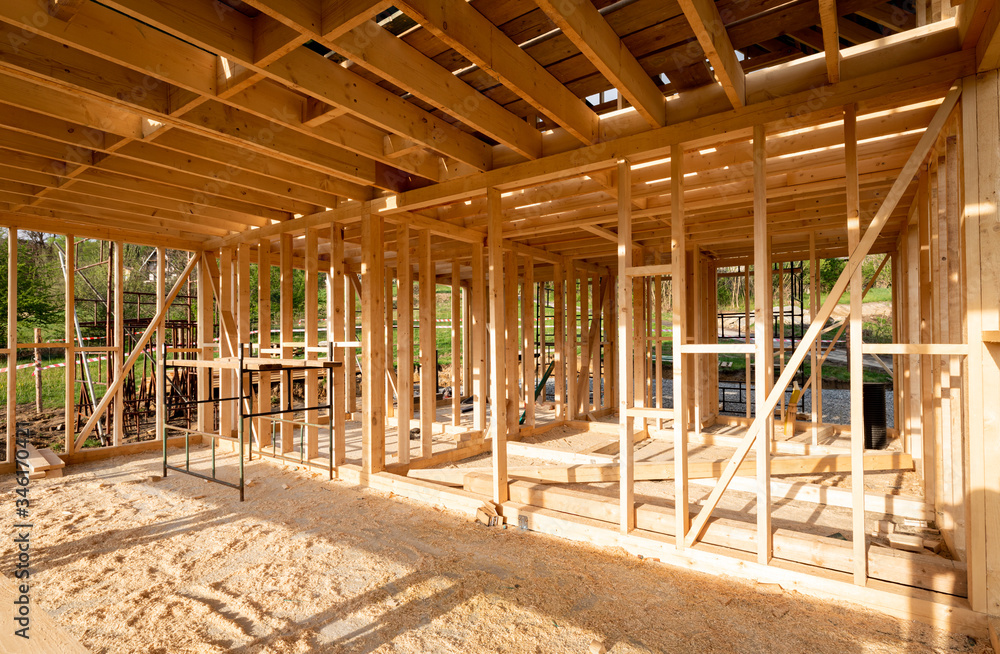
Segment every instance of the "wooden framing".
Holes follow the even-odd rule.
[[[944,625],[982,626],[982,616],[1000,615],[997,457],[1000,315],[997,209],[1000,43],[996,2],[968,0],[956,11],[938,2],[907,9],[868,2],[730,6],[710,0],[655,3],[403,1],[408,29],[375,18],[391,3],[254,0],[222,21],[206,4],[128,0],[60,5],[41,22],[30,0],[8,0],[0,19],[23,43],[0,38],[0,225],[8,227],[7,466],[12,466],[17,410],[18,320],[18,233],[29,229],[67,235],[64,334],[65,461],[105,455],[80,450],[100,419],[111,427],[112,452],[139,452],[124,429],[125,378],[149,340],[166,341],[165,316],[197,266],[197,399],[234,396],[238,374],[230,360],[255,339],[263,357],[337,361],[331,388],[335,476],[472,513],[489,506],[512,524],[649,553],[680,564],[785,580]],[[865,530],[866,513],[892,506],[865,493],[865,471],[880,455],[866,451],[862,394],[867,358],[892,356],[893,435],[901,440],[892,465],[913,465],[924,486],[916,513],[932,516],[953,559],[889,556]],[[82,429],[76,432],[76,356],[83,351],[74,324],[78,238],[114,241],[108,299],[114,315],[110,386]],[[836,505],[851,509],[850,546],[789,533],[772,525],[773,500],[793,492],[771,476],[805,468],[805,460],[851,474],[850,492],[838,490]],[[131,352],[126,352],[126,244],[156,248],[156,314]],[[847,332],[851,424],[824,424],[823,371]],[[809,260],[809,326],[792,352],[786,346],[785,284],[789,262]],[[892,342],[866,343],[862,300],[891,261]],[[437,422],[437,284],[451,289],[448,324],[450,419]],[[747,337],[719,343],[719,278],[742,278]],[[746,417],[720,415],[719,354],[745,360]],[[603,433],[609,441],[574,453],[516,441],[556,425]],[[251,426],[257,451],[287,457],[297,450],[295,425],[260,416]],[[712,515],[737,474],[739,490],[756,496],[754,524],[735,525]],[[236,405],[198,406],[197,431],[229,438],[237,429]],[[808,358],[811,413],[804,426],[784,391]],[[635,480],[673,484],[672,512],[635,502]],[[619,483],[617,499],[528,484],[525,480]],[[669,283],[673,407],[663,401],[664,283]],[[304,418],[301,460],[310,468],[322,450],[317,410]],[[260,411],[277,382],[282,404],[293,398],[291,380],[263,371],[256,378]],[[636,460],[636,440],[667,438],[675,455],[668,462]],[[489,478],[432,467],[491,451]],[[821,303],[820,262],[847,258],[846,267]],[[419,454],[411,452],[415,345],[419,345]],[[191,253],[185,271],[167,292],[167,248]],[[303,364],[303,404],[318,404],[320,369]],[[271,339],[273,265],[279,266],[279,341]],[[729,448],[723,461],[688,460],[700,445]],[[557,465],[508,468],[507,456],[538,455]],[[552,362],[553,405],[533,389]],[[843,323],[825,327],[845,290],[851,301]],[[389,462],[385,432],[394,416],[398,451]],[[882,261],[866,284],[861,263],[875,253]],[[165,407],[158,406],[156,440],[167,440]],[[692,519],[692,488],[711,488]],[[779,296],[778,335],[773,334],[775,263]],[[414,343],[413,283],[417,282],[419,343]],[[297,271],[304,272],[305,303],[294,298]],[[345,422],[361,421],[360,442],[351,442]],[[319,279],[326,275],[326,316],[320,316]],[[472,395],[471,426],[461,410]]]

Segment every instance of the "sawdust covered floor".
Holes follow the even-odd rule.
[[[250,463],[247,474],[256,482],[241,505],[235,491],[176,473],[159,482],[147,478],[159,473],[157,456],[144,456],[75,466],[65,478],[33,482],[35,595],[41,607],[93,652],[526,652],[586,652],[593,637],[603,639],[610,652],[873,652],[988,651],[987,644],[843,604],[823,603],[773,587],[686,571],[612,550],[601,550],[517,529],[485,528],[460,515],[265,462]],[[4,574],[13,569],[9,539],[0,560]],[[0,492],[11,506],[12,478],[0,480]],[[222,471],[232,475],[234,459],[230,454]],[[3,531],[10,534],[12,522],[4,511]],[[204,467],[208,451],[200,450],[196,457]]]

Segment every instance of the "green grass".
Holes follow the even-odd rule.
[[[41,371],[42,383],[42,401],[44,409],[63,408],[65,400],[65,368],[52,368]],[[33,404],[35,400],[35,377],[31,368],[17,370],[16,404]],[[95,383],[106,374],[107,362],[105,361],[100,369],[102,376],[98,378],[99,368],[99,363],[93,360],[89,365],[94,385],[96,400],[99,401],[104,396],[104,385]],[[0,375],[0,402],[6,403],[8,374],[4,373]],[[43,366],[51,365],[64,362],[63,358],[43,361]],[[77,382],[76,394],[78,398],[80,382]],[[77,377],[81,376],[78,359]],[[141,359],[136,365],[141,367]]]

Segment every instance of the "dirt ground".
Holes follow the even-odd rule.
[[[678,569],[613,550],[596,549],[531,532],[481,526],[460,515],[269,462],[248,463],[248,477],[255,480],[242,504],[233,490],[175,473],[158,482],[159,457],[148,455],[73,466],[64,478],[32,482],[36,596],[40,606],[93,652],[213,653],[398,652],[587,652],[591,640],[599,637],[613,654],[640,652],[988,652],[989,644],[840,603],[825,603],[765,586]],[[7,540],[0,560],[0,570],[9,575],[13,556]],[[11,506],[13,479],[0,479],[0,493]],[[222,475],[234,475],[234,458],[223,457]],[[1,522],[6,533],[12,531],[12,511],[4,511]],[[194,455],[200,466],[207,465],[206,449]]]

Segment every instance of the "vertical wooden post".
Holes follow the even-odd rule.
[[[461,391],[462,377],[461,373],[462,355],[461,297],[460,270],[458,258],[452,260],[451,281],[451,364],[452,372],[451,376],[452,396],[452,426],[459,426],[461,422]]]
[[[1000,408],[997,401],[997,389],[1000,385],[1000,343],[984,341],[984,331],[1000,331],[1000,221],[998,211],[1000,154],[994,145],[1000,137],[1000,73],[994,70],[965,78],[962,100],[962,136],[963,140],[965,257],[968,345],[968,446],[969,454],[968,487],[969,530],[967,562],[970,604],[973,610],[1000,616],[1000,552],[995,544],[1000,537],[1000,479],[995,472],[1000,464],[1000,455],[995,445],[1000,439]]]
[[[258,241],[257,263],[258,269],[258,321],[257,325],[259,349],[271,349],[271,252],[270,239],[263,238]],[[258,393],[257,412],[266,412],[272,408],[271,393],[272,387],[271,372],[261,370],[258,374]],[[257,420],[258,449],[272,444],[272,422],[269,418],[261,416]],[[261,357],[271,358],[270,354],[259,353]]]
[[[507,389],[507,428],[508,438],[516,436],[519,432],[519,415],[520,395],[518,385],[520,370],[518,363],[518,352],[520,348],[519,338],[518,301],[518,262],[516,253],[512,250],[505,250],[505,273],[504,281],[505,301],[505,341],[507,353],[506,357],[507,363],[506,369]]]
[[[287,359],[292,357],[292,349],[284,346],[284,344],[293,341],[293,265],[292,261],[293,251],[293,243],[291,234],[281,234],[280,239],[280,316],[279,335],[281,346],[281,359]],[[280,425],[281,441],[281,453],[292,453],[294,446],[294,436],[293,425],[283,421]],[[291,398],[292,390],[287,375],[283,374],[281,378],[280,391],[280,402],[282,407],[286,407]]]
[[[923,166],[918,181],[918,233],[920,249],[919,264],[919,284],[920,344],[931,344],[931,312],[932,278],[930,232],[930,174],[927,166]],[[936,486],[934,482],[936,452],[932,389],[933,385],[931,356],[920,356],[920,385],[923,449],[924,498],[929,505],[934,505],[936,496]]]
[[[692,251],[693,298],[690,304],[693,314],[692,327],[695,342],[702,342],[703,334],[703,299],[704,295],[703,280],[703,265],[700,247],[696,244]],[[701,425],[703,420],[704,400],[702,390],[704,379],[703,363],[707,355],[695,355],[689,358],[694,364],[691,371],[694,381],[694,420],[693,431],[697,436],[701,436]]]
[[[7,333],[8,339],[7,346],[8,350],[7,363],[7,403],[6,410],[7,442],[6,453],[8,462],[16,462],[16,440],[17,418],[16,406],[17,372],[17,314],[18,310],[17,299],[18,257],[18,229],[12,226],[8,228],[8,300]]]
[[[382,216],[371,212],[370,205],[365,204],[361,216],[362,258],[361,277],[362,305],[362,469],[366,474],[385,470],[385,410],[384,406],[385,370],[383,287],[384,261],[384,220]]]
[[[215,254],[203,252],[197,266],[197,346],[200,350],[199,359],[204,361],[214,359],[216,354],[211,344],[213,337],[213,295],[208,268],[205,263],[206,258]],[[209,432],[214,424],[214,411],[211,404],[204,401],[212,398],[213,388],[213,371],[209,368],[198,368],[197,373],[197,397],[201,402],[197,408],[197,424],[200,431]]]
[[[232,315],[233,303],[232,295],[234,286],[233,282],[232,263],[233,252],[231,248],[221,248],[219,259],[219,285],[220,293],[217,302],[217,312],[219,316],[219,331],[220,357],[231,357],[236,356],[238,343],[231,341],[238,335],[229,332],[226,328],[226,323],[222,318],[223,312],[228,312]],[[221,401],[219,405],[219,434],[228,437],[233,436],[234,428],[233,415],[234,403],[230,401]],[[230,398],[234,396],[234,371],[222,368],[219,372],[219,398]],[[216,441],[213,446],[218,447],[220,443]]]
[[[492,463],[493,483],[493,501],[498,504],[506,502],[509,497],[507,466],[507,405],[505,316],[504,279],[502,243],[502,216],[500,191],[490,187],[487,191],[487,217],[488,221],[487,242],[489,266],[490,320],[491,395],[493,431]]]
[[[811,398],[810,402],[812,429],[812,444],[818,444],[818,434],[822,418],[820,406],[819,373],[819,367],[818,363],[821,344],[821,339],[817,339],[810,351],[810,374]],[[809,237],[810,275],[810,324],[815,320],[819,307],[819,263],[816,256],[816,236],[815,231],[811,231]]]
[[[673,395],[674,459],[675,468],[676,546],[678,550],[684,549],[684,538],[690,526],[687,477],[688,473],[687,448],[687,405],[682,348],[686,338],[686,327],[685,322],[687,313],[686,282],[686,244],[683,189],[683,149],[679,143],[671,146],[671,274],[672,296],[672,349]]]
[[[75,386],[76,370],[75,298],[76,244],[75,235],[67,234],[66,239],[66,247],[65,312],[64,335],[66,346],[65,364],[66,362],[64,403],[65,411],[64,446],[65,453],[71,454],[75,451],[76,399]],[[162,423],[162,408],[157,401],[157,426]],[[158,398],[163,396],[158,394]]]
[[[394,405],[394,388],[399,381],[394,382],[395,378],[393,350],[394,343],[393,288],[394,270],[386,265],[384,277],[384,312],[384,342],[386,350],[385,385],[385,398],[386,416],[391,417],[396,417]]]
[[[576,420],[578,416],[577,406],[578,402],[577,395],[579,376],[577,357],[577,276],[575,262],[571,259],[566,267],[566,294],[567,312],[566,319],[567,337],[565,345],[567,352],[567,365],[566,382],[567,397],[566,401],[567,411],[566,416],[568,420]]]
[[[355,286],[352,282],[352,278],[356,279],[354,271],[348,271],[345,264],[345,312],[347,340],[351,342],[360,342],[357,322],[358,318],[358,300]],[[353,417],[357,410],[357,400],[358,386],[357,382],[358,362],[358,353],[360,348],[351,347],[346,350],[345,372],[347,385],[346,396],[346,412]]]
[[[952,355],[947,361],[947,369],[950,430],[951,439],[943,445],[949,450],[951,496],[948,507],[953,525],[955,555],[962,561],[966,560],[966,507],[965,441],[962,399],[962,359]],[[946,137],[945,156],[945,214],[948,246],[947,255],[947,312],[949,316],[947,342],[958,343],[963,342],[963,294],[957,291],[963,287],[960,271],[962,256],[960,249],[959,200],[959,161],[957,136]]]
[[[316,360],[318,353],[309,349],[318,347],[319,342],[318,335],[319,316],[318,295],[318,231],[314,228],[307,228],[305,236],[305,305],[304,340],[306,347],[305,360]],[[307,369],[305,375],[305,385],[304,404],[308,407],[315,407],[318,403],[319,370],[315,369]],[[318,442],[319,438],[318,427],[310,426],[305,428],[306,436],[306,459],[311,460],[319,456]],[[305,421],[311,425],[319,424],[318,410],[305,411]]]
[[[399,463],[408,463],[410,459],[410,446],[409,435],[413,409],[413,282],[410,254],[410,226],[404,222],[397,229],[397,273],[398,279],[397,302],[398,339],[397,394],[397,454]]]
[[[555,414],[556,420],[565,420],[567,416],[565,398],[566,379],[565,360],[565,326],[564,267],[561,262],[554,263],[553,294],[554,313],[553,322],[553,360],[555,364],[553,370]]]
[[[116,351],[115,356],[115,380],[119,379],[124,373],[124,361],[126,357],[124,334],[125,325],[124,320],[124,243],[117,240],[114,244],[115,253],[114,272],[114,289],[115,331],[114,338]],[[119,389],[114,398],[113,439],[113,445],[118,446],[123,444],[125,435],[124,414],[124,391]]]
[[[608,272],[605,278],[606,287],[604,296],[602,329],[603,335],[601,340],[602,346],[602,358],[601,375],[603,396],[600,408],[608,410],[614,408],[612,393],[612,381],[616,374],[614,355],[615,349],[612,345],[613,339],[613,316],[615,312],[614,306],[616,302],[615,277]]]
[[[745,339],[745,344],[750,344],[750,307],[751,301],[749,292],[750,288],[750,265],[744,266],[744,321],[745,329],[744,333]],[[750,354],[745,354],[745,414],[747,418],[751,418],[752,410],[751,396],[752,382],[752,359]]]
[[[920,294],[919,275],[920,253],[919,228],[916,224],[907,226],[905,267],[903,272],[905,280],[905,297],[906,343],[920,343]],[[921,415],[922,400],[921,393],[921,356],[915,354],[906,356],[907,380],[907,402],[906,421],[909,438],[909,449],[915,464],[916,471],[923,477],[925,456],[924,451],[923,425]],[[919,196],[914,201],[915,205],[919,205]],[[967,100],[963,99],[963,106]]]
[[[238,318],[237,323],[237,352],[252,340],[250,333],[250,244],[245,242],[240,244],[237,251],[236,284]],[[250,418],[244,421],[244,432],[249,439],[247,446],[252,448],[254,427]],[[250,394],[252,374],[248,373],[244,377],[242,388],[246,394]],[[236,410],[239,414],[241,404],[248,409],[241,398],[236,404]],[[236,394],[240,393],[237,389]]]
[[[658,275],[653,278],[654,292],[654,311],[655,315],[654,342],[655,407],[662,409],[664,405],[662,356],[663,352],[663,308],[662,304],[663,288],[663,276]],[[654,263],[662,265],[662,252],[656,251]],[[659,419],[655,421],[657,429],[663,429],[664,419]]]
[[[591,385],[593,389],[588,410],[593,412],[601,403],[601,278],[595,274],[590,280],[590,292],[593,299],[590,306],[593,316],[590,322],[591,337],[588,346],[590,360],[590,377],[593,381]]]
[[[865,509],[864,498],[864,422],[862,398],[863,389],[862,312],[863,278],[860,265],[851,277],[850,290],[850,379],[851,419],[851,461],[853,569],[854,583],[864,586],[867,578],[867,563],[866,534],[864,526]],[[844,112],[846,175],[848,250],[853,253],[861,240],[860,202],[858,174],[856,124],[856,105],[846,105]]]
[[[633,339],[631,335],[633,311],[632,295],[633,279],[626,273],[633,257],[631,202],[631,166],[626,160],[620,160],[617,167],[618,193],[618,335],[618,373],[621,383],[619,406],[619,456],[620,476],[619,517],[621,533],[628,533],[635,528],[634,491],[634,449],[633,436],[634,418],[629,413],[634,394],[633,379]]]
[[[535,316],[534,297],[534,266],[533,257],[525,257],[525,267],[522,297],[522,322],[521,326],[523,346],[522,352],[523,374],[523,388],[525,400],[525,427],[531,429],[535,423],[535,400],[534,396],[535,378],[535,357],[534,320]]]
[[[770,390],[768,382],[768,368],[773,369],[773,360],[770,355],[771,333],[773,314],[771,299],[772,277],[767,219],[766,158],[765,130],[761,123],[754,126],[753,145],[754,212],[755,352],[756,377],[755,382],[756,413],[758,421],[765,411],[765,400]],[[757,562],[766,566],[772,557],[772,545],[770,479],[770,443],[772,436],[771,420],[769,415],[764,430],[758,435],[756,456],[757,492]]]
[[[167,264],[166,247],[157,247],[156,292],[156,308],[158,313],[163,309],[165,298],[165,288]],[[156,405],[155,436],[156,440],[161,440],[165,437],[164,428],[166,417],[163,404],[159,398],[165,398],[165,376],[156,373]],[[157,328],[155,358],[157,369],[164,364],[162,347],[166,339],[166,315]],[[72,341],[67,330],[67,345],[71,345]],[[67,303],[67,316],[73,313],[70,309],[71,305]],[[72,405],[67,403],[67,408],[71,413]],[[73,269],[68,267],[67,271],[69,275]],[[69,289],[67,289],[67,302],[69,301]],[[70,318],[68,316],[67,321],[67,329],[69,326]],[[71,360],[67,355],[67,365]],[[72,237],[66,237],[68,241]]]
[[[35,403],[36,413],[41,413],[43,409],[42,392],[42,369],[41,348],[36,346],[34,349],[34,367]],[[33,333],[33,339],[36,344],[41,342],[41,328],[35,327]]]
[[[461,373],[461,397],[468,398],[474,394],[473,383],[473,323],[472,312],[471,283],[467,283],[460,286],[462,307],[462,319],[461,323],[462,333],[462,353],[461,358],[462,362]]]
[[[487,401],[486,350],[487,350],[486,311],[487,303],[484,264],[484,248],[482,243],[473,243],[472,248],[472,257],[471,261],[472,279],[471,303],[472,307],[472,342],[474,411],[473,416],[474,429],[481,430],[485,436],[487,425],[486,417]]]
[[[580,337],[581,347],[579,367],[579,377],[577,381],[577,414],[585,418],[590,409],[590,328],[591,324],[590,305],[590,276],[587,270],[583,270],[580,276]]]
[[[346,342],[353,341],[356,337],[352,330],[348,331],[345,293],[348,282],[345,271],[343,227],[334,223],[331,227],[331,276],[329,282],[331,290],[328,294],[328,302],[332,307],[332,330],[328,337],[332,341],[342,340]],[[346,403],[346,386],[349,382],[353,388],[353,376],[348,377],[348,357],[353,361],[353,355],[346,357],[345,352],[353,352],[353,347],[349,350],[337,347],[333,349],[334,361],[344,364],[333,371],[334,394],[332,408],[334,412],[334,465],[342,465],[346,458],[346,435],[345,423],[348,410]]]
[[[420,230],[418,243],[419,307],[420,365],[420,382],[421,456],[428,457],[432,455],[432,430],[436,415],[436,370],[435,366],[436,344],[436,282],[430,254],[431,243],[430,232],[426,230]]]

